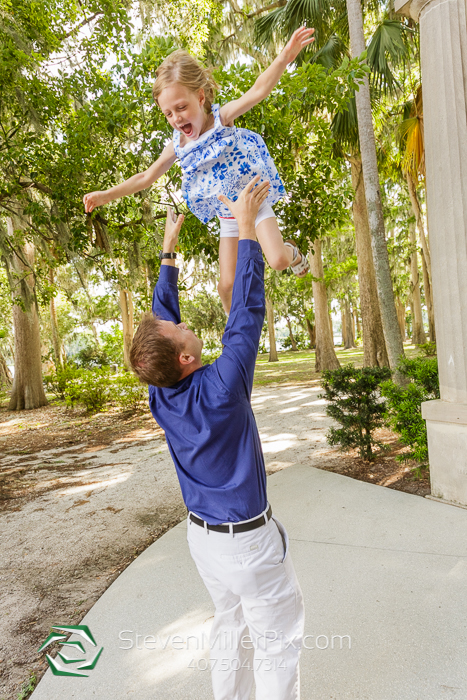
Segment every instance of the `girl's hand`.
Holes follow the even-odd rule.
[[[283,53],[287,63],[292,63],[303,48],[314,41],[314,37],[310,36],[314,33],[315,29],[304,26],[296,30],[283,50]]]
[[[106,195],[106,191],[95,191],[97,192],[88,193],[83,197],[83,201],[86,213],[91,213],[95,207],[100,206],[107,203]]]

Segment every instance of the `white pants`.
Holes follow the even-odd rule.
[[[249,700],[254,679],[256,683],[256,700],[300,700],[299,675],[299,659],[304,627],[304,608],[302,594],[288,550],[288,536],[282,524],[273,517],[265,525],[250,531],[233,535],[209,531],[187,519],[187,539],[192,557],[215,605],[215,613],[210,639],[210,651],[213,691],[215,700]]]
[[[220,225],[220,237],[239,237],[239,230],[237,221],[234,217],[230,218],[219,217]],[[267,202],[263,202],[258,211],[255,221],[255,228],[264,220],[268,218],[275,218],[274,212],[271,206]]]

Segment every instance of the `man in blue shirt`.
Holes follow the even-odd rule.
[[[174,262],[176,245],[183,217],[174,222],[168,214],[164,240],[160,275],[154,291],[152,313],[144,317],[135,335],[130,356],[132,367],[141,380],[149,384],[150,411],[164,431],[188,510],[188,541],[191,554],[216,607],[210,641],[212,678],[215,700],[249,700],[254,676],[257,700],[294,700],[299,697],[299,658],[303,634],[304,612],[302,595],[288,551],[288,536],[282,524],[273,517],[267,501],[264,459],[251,401],[255,364],[264,317],[264,264],[260,247],[256,240],[254,224],[257,212],[268,193],[268,182],[258,184],[258,176],[245,188],[236,202],[221,197],[239,223],[238,257],[230,313],[222,341],[224,346],[221,356],[211,365],[201,365],[202,341],[181,321],[177,285],[178,271]]]

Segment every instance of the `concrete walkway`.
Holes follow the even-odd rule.
[[[295,465],[268,478],[268,495],[275,514],[287,527],[291,541],[291,553],[304,594],[306,607],[305,644],[302,654],[302,700],[438,700],[467,697],[467,511],[310,467]],[[98,646],[105,648],[95,668],[84,678],[54,676],[49,669],[31,697],[35,700],[99,700],[133,698],[140,700],[208,700],[211,696],[208,641],[213,612],[213,606],[189,554],[186,542],[186,525],[183,521],[140,555],[107,590],[80,624],[88,625]],[[70,647],[62,647],[67,656],[75,656]],[[96,651],[86,643],[89,658]]]

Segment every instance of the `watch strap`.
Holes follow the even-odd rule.
[[[165,253],[161,251],[160,251],[159,255],[159,259],[176,259],[177,255],[175,252],[171,253]]]

